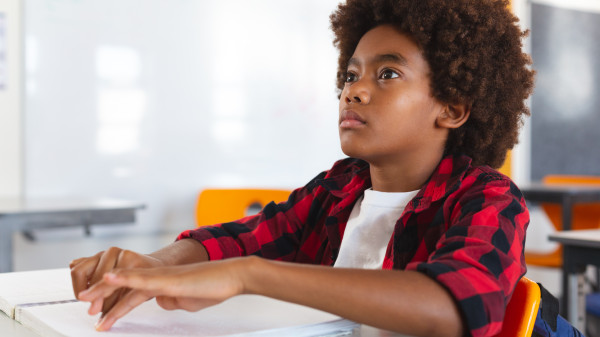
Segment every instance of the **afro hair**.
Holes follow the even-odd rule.
[[[534,71],[530,69],[531,58],[522,51],[522,40],[528,33],[521,30],[517,24],[518,20],[509,10],[509,1],[503,0],[347,0],[345,4],[340,4],[330,18],[332,29],[335,35],[334,44],[339,50],[337,86],[341,93],[345,84],[347,65],[360,39],[365,33],[379,25],[392,24],[409,36],[417,43],[429,65],[431,72],[429,76],[432,95],[441,102],[449,104],[466,104],[470,109],[470,116],[467,122],[459,128],[450,131],[446,144],[446,154],[464,154],[472,157],[474,165],[488,165],[497,169],[504,162],[507,151],[517,143],[519,130],[523,123],[523,115],[530,115],[525,101],[532,92],[534,83]]]

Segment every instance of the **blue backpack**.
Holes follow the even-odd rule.
[[[558,314],[559,304],[558,300],[541,285],[539,284],[541,292],[541,300],[540,307],[538,311],[532,335],[532,337],[585,337],[582,333],[570,324],[568,321]]]

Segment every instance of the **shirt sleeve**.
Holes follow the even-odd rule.
[[[462,312],[468,328],[473,336],[494,336],[501,330],[505,309],[519,279],[525,274],[524,247],[526,229],[529,223],[529,214],[522,194],[509,178],[495,176],[479,176],[470,186],[466,186],[464,192],[447,200],[452,207],[444,206],[444,216],[448,218],[449,228],[436,244],[436,248],[429,258],[427,262],[408,265],[406,269],[415,269],[425,273],[447,288],[453,296]]]
[[[322,173],[312,180],[305,187],[294,190],[287,201],[277,204],[273,202],[269,203],[256,215],[245,217],[236,221],[206,226],[184,231],[178,236],[177,240],[192,238],[203,244],[208,253],[210,260],[216,260],[242,256],[255,255],[270,259],[292,262],[300,246],[304,228],[312,201],[314,197],[312,191],[315,185],[314,181],[322,177],[326,173]]]

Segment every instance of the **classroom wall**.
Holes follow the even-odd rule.
[[[337,125],[338,103],[335,82],[337,58],[329,28],[329,17],[338,0],[81,0],[75,1],[25,0],[26,95],[25,191],[28,196],[66,196],[109,197],[142,201],[148,206],[141,214],[139,226],[149,231],[178,230],[194,226],[193,212],[196,195],[206,187],[265,187],[292,188],[301,186],[344,156],[339,149]]]
[[[97,196],[139,200],[149,207],[141,213],[140,225],[151,231],[193,227],[192,211],[197,193],[203,188],[240,186],[290,188],[300,186],[342,156],[337,137],[337,99],[335,89],[336,52],[333,47],[328,18],[338,0],[179,0],[80,0],[76,1],[24,0],[25,79],[27,90],[25,94],[24,193],[28,196]],[[519,183],[529,180],[527,126],[524,140],[512,153],[512,176]],[[514,0],[512,7],[521,17],[526,0]]]
[[[22,177],[23,171],[22,160],[22,42],[21,0],[1,0],[0,5],[0,197],[19,197],[22,192]]]

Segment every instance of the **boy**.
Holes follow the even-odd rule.
[[[483,0],[349,0],[330,16],[336,44],[340,51],[337,86],[340,90],[339,131],[342,149],[350,158],[336,162],[334,166],[291,194],[287,203],[267,205],[261,213],[233,222],[183,232],[175,243],[148,256],[117,248],[71,262],[74,291],[79,299],[91,302],[89,313],[104,313],[96,328],[104,331],[134,307],[153,297],[166,309],[198,310],[241,293],[255,293],[317,308],[363,323],[416,336],[491,336],[500,332],[506,304],[525,269],[523,249],[529,216],[521,193],[511,180],[490,168],[502,164],[506,151],[515,144],[522,116],[529,113],[524,103],[533,88],[533,72],[528,69],[529,58],[521,52],[522,31],[515,24],[517,20],[507,9],[507,1]]]

